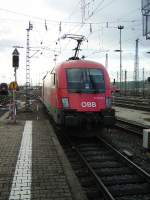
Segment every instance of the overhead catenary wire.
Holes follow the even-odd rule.
[[[61,22],[59,21],[61,21],[62,24],[81,24],[79,25],[83,24],[79,21],[70,21],[69,19],[69,21],[59,20],[54,20],[47,18],[43,17],[45,18],[40,17],[27,14],[11,10],[6,9],[4,8],[0,8],[0,11],[3,11],[11,13],[15,15],[18,15],[23,16],[28,18],[27,21],[30,17],[30,21],[31,19],[34,23],[34,20],[38,20],[39,22],[37,23],[44,24],[46,19],[46,25],[51,24],[57,24]],[[105,21],[101,21],[99,22],[84,22],[84,25],[95,24],[103,24],[107,22]],[[4,18],[2,19],[0,19],[1,20],[9,20],[13,21],[20,20],[24,20],[22,19],[15,19],[9,18],[11,19],[6,18],[6,19]],[[129,23],[133,20],[122,20],[120,21],[119,19],[120,24],[122,22],[129,22]],[[118,23],[118,20],[114,20],[116,21],[107,21],[110,23]],[[102,10],[108,6],[110,5],[108,3],[107,5],[101,8],[100,10]],[[111,0],[110,3],[113,3],[114,0]],[[96,9],[97,11],[97,8]],[[94,13],[93,14],[94,16]]]
[[[89,17],[88,19],[89,19],[94,15],[98,12],[101,11],[111,5],[115,0],[112,0],[110,1],[105,5],[101,8],[98,7],[105,1],[103,0],[98,4],[98,5],[93,11],[93,12],[92,16]]]
[[[124,20],[125,22],[129,23],[133,23],[133,20],[128,21]],[[78,28],[76,32],[81,28],[82,28],[81,23],[80,26],[77,26]],[[106,28],[115,28],[110,26],[108,27]],[[94,31],[95,32],[97,32],[92,30],[92,35]],[[57,26],[58,25],[54,26],[57,27]],[[92,24],[91,22],[90,24]],[[105,28],[104,26],[103,28]],[[97,31],[99,31],[98,29]],[[135,20],[134,21],[135,23]],[[111,22],[110,21],[110,23],[111,23]],[[42,25],[43,25],[43,24],[42,23]],[[41,40],[41,39],[40,38],[40,40]]]
[[[70,22],[71,17],[75,14],[73,13],[76,13],[76,7],[77,9],[80,2],[80,0],[79,0],[72,10],[71,14],[68,15],[67,20],[68,18]]]
[[[73,22],[67,21],[69,22],[62,21],[63,24],[61,24],[61,26],[64,25],[66,23],[70,23],[68,24],[72,23],[72,24],[76,23],[80,24],[79,29],[78,27],[77,31],[73,28],[70,32],[74,30],[74,32],[77,32],[82,29],[83,29],[83,26],[87,25],[89,25],[90,23],[91,28],[93,24],[101,24],[106,22],[91,23],[93,22],[85,23],[83,24],[85,25],[81,25],[81,23],[79,22]],[[3,10],[14,13],[15,14],[19,14],[20,16],[20,14],[24,16],[30,16],[25,14],[24,14],[13,11],[12,11],[5,9],[1,9]],[[53,22],[58,23],[58,21],[50,20],[49,22],[49,18],[47,21],[46,19],[47,24],[52,23],[50,22],[55,23]],[[96,12],[99,6],[100,5],[105,1],[102,0],[98,5],[98,7],[93,11]],[[32,16],[30,17],[34,17],[39,20],[39,19],[42,20],[44,19],[34,16]],[[100,9],[103,9],[107,7],[107,3],[105,6]],[[112,23],[114,22],[109,22],[109,24]],[[91,31],[91,35],[92,33],[94,31]],[[111,4],[113,1],[110,1]],[[111,28],[110,25],[109,28]],[[59,42],[60,44],[60,41]]]
[[[68,30],[71,30],[68,32],[76,32],[84,30],[85,26],[86,28],[87,26],[90,31],[89,27],[90,25],[92,26],[92,30],[90,34],[90,36],[94,34],[95,33],[96,35],[95,27],[93,26],[99,25],[97,26],[101,25],[103,26],[103,30],[105,30],[106,21],[95,22],[91,22],[88,20],[85,22],[83,26],[82,25],[80,21],[71,21],[69,18],[69,21],[66,21],[62,20],[61,23],[62,30],[66,30],[66,26],[69,25]],[[2,9],[3,11],[8,12],[8,11],[13,13],[12,14],[22,15],[26,17],[33,17],[33,22],[34,24],[34,20],[39,25],[44,27],[45,19],[46,21],[46,25],[48,26],[48,34],[50,33],[49,31],[49,27],[50,27],[55,24],[55,28],[58,28],[60,21],[56,20],[47,19],[35,16],[29,15],[23,13],[12,11],[6,9]],[[95,11],[95,13],[93,13],[93,16],[97,14],[101,9],[103,9],[107,8],[107,4],[109,6],[111,5],[107,3],[104,5],[103,3],[103,8],[101,4],[100,7],[92,11]],[[118,20],[110,21],[108,20],[109,27],[107,28],[109,29],[114,28],[113,24],[118,23],[118,21]],[[120,22],[119,20],[120,24],[121,22],[128,23],[128,24],[133,23],[133,20],[121,20]],[[43,40],[40,35],[39,37],[39,41],[43,41]],[[113,1],[109,1],[109,3],[113,3]],[[104,1],[101,1],[99,4],[103,2],[104,4]],[[99,34],[99,30],[97,30],[98,35]],[[46,43],[47,46],[48,42],[48,40]],[[126,30],[128,29],[126,26]],[[137,19],[136,23],[138,21]],[[73,12],[70,14],[71,15]],[[76,9],[76,6],[75,7]],[[74,8],[73,9],[74,11]],[[139,25],[140,27],[140,24]],[[132,30],[132,27],[131,28]],[[57,38],[56,39],[57,41]],[[55,42],[55,39],[54,40]]]
[[[82,23],[78,29],[77,32],[84,27],[85,23]],[[92,23],[89,23],[90,27],[90,33],[88,34],[92,33]],[[97,8],[105,1],[103,0],[98,4],[98,7]],[[96,8],[93,13],[94,15],[94,13],[96,10]],[[67,47],[69,43],[68,41],[67,45]],[[65,46],[65,48],[66,48],[66,47]]]

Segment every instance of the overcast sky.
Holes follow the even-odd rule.
[[[142,25],[141,0],[85,0],[85,7],[83,8],[81,0],[77,1],[69,0],[21,0],[12,0],[14,1],[6,0],[4,1],[0,0],[0,64],[1,68],[0,75],[0,82],[9,82],[14,80],[12,64],[12,53],[14,49],[14,46],[19,46],[18,50],[20,54],[20,66],[17,72],[18,84],[24,84],[26,76],[26,51],[27,29],[29,26],[29,20],[33,25],[33,30],[30,31],[30,45],[31,49],[30,54],[31,58],[30,63],[31,82],[34,84],[39,83],[46,72],[51,70],[54,66],[54,55],[57,55],[57,62],[61,62],[74,54],[72,50],[76,45],[75,41],[67,39],[63,40],[58,40],[63,34],[83,34],[89,41],[82,44],[80,55],[84,55],[88,59],[93,60],[105,64],[105,56],[108,52],[108,71],[112,80],[113,78],[117,78],[117,72],[119,72],[119,53],[114,51],[119,48],[119,31],[117,27],[120,25],[124,26],[122,33],[122,50],[123,48],[122,62],[123,70],[127,70],[128,78],[132,79],[133,75],[135,54],[135,40],[139,38],[139,55],[140,77],[142,77],[142,69],[144,68],[145,72],[145,76],[150,76],[150,68],[149,70],[150,55],[145,52],[150,51],[150,41],[145,39],[142,34]]]

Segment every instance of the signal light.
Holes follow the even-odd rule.
[[[19,56],[15,55],[13,55],[13,60],[12,61],[13,63],[12,64],[14,68],[18,68],[19,66]]]
[[[19,53],[17,49],[18,48],[15,48],[12,54],[12,65],[14,68],[18,68],[19,66]]]

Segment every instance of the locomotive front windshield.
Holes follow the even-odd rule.
[[[104,77],[103,73],[100,69],[92,68],[81,68],[83,69],[76,68],[72,68],[70,69],[66,69],[67,79],[67,84],[68,90],[69,92],[84,93],[103,93],[105,92],[105,88]]]

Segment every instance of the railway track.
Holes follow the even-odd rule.
[[[90,200],[106,199],[111,200],[129,200],[133,199],[140,200],[146,200],[150,199],[150,174],[147,173],[127,158],[104,140],[96,137],[90,139],[84,138],[80,139],[74,138],[69,139],[65,137],[65,136],[61,134],[61,143],[70,161],[75,172],[78,177],[85,192]]]
[[[143,129],[147,129],[150,128],[150,127],[145,125],[134,123],[136,122],[133,122],[117,117],[116,125],[114,125],[118,128],[131,132],[137,134],[141,136],[143,136]]]
[[[150,100],[148,99],[138,99],[137,97],[135,102],[135,98],[131,98],[125,97],[126,98],[120,97],[114,97],[113,100],[113,105],[116,106],[124,107],[128,108],[141,110],[146,111],[150,111]]]

